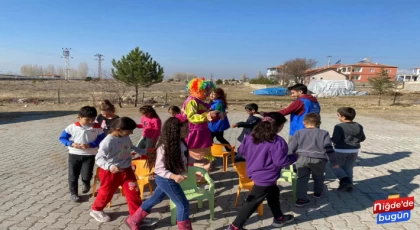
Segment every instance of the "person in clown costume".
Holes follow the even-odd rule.
[[[190,131],[188,136],[185,140],[189,151],[189,155],[188,164],[202,167],[209,171],[211,163],[214,159],[211,155],[212,138],[210,129],[208,127],[208,122],[212,120],[223,119],[224,114],[218,111],[211,111],[208,103],[204,102],[209,96],[212,91],[216,88],[212,82],[203,78],[194,78],[188,83],[187,88],[190,94],[184,103],[182,109],[189,122],[189,129]]]

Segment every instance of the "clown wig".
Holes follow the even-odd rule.
[[[198,98],[202,100],[204,100],[208,95],[212,91],[216,88],[213,82],[208,80],[205,80],[205,78],[194,78],[187,84],[186,88],[189,93],[193,96]]]

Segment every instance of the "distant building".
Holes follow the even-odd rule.
[[[406,70],[399,70],[397,73],[397,78],[396,76],[397,81],[405,81],[403,82],[412,81],[417,81],[420,74],[420,68],[413,68],[412,71]]]
[[[374,77],[383,69],[387,72],[389,76],[392,80],[396,79],[398,67],[394,66],[381,64],[377,63],[373,63],[368,59],[363,59],[365,60],[358,63],[348,65],[342,64],[333,65],[328,68],[335,69],[348,77],[348,80],[355,82],[359,82],[364,83],[368,82],[368,79]]]
[[[283,73],[282,71],[284,70],[284,65],[277,65],[279,66],[271,67],[267,68],[267,75],[266,73],[267,78],[272,79],[276,79],[279,75]]]
[[[37,77],[44,78],[61,78],[61,76],[53,74],[44,74]]]
[[[340,73],[333,69],[327,69],[329,68],[323,69],[325,68],[318,68],[320,69],[315,69],[306,71],[305,82],[305,84],[309,84],[311,80],[348,80],[346,75]]]

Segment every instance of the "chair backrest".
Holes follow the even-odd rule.
[[[252,181],[248,176],[246,170],[246,162],[238,162],[233,165],[233,167],[238,174],[239,178],[239,182],[242,183],[248,183]]]
[[[224,153],[223,149],[224,145],[223,144],[219,144],[215,143],[211,146],[211,153],[214,154],[218,154],[218,155],[222,153],[223,151]]]
[[[133,160],[131,165],[135,167],[134,172],[137,178],[147,178],[153,173],[154,169],[153,167],[151,171],[149,171],[149,169],[146,165],[146,160],[144,159],[140,159],[142,160]]]
[[[204,168],[193,166],[189,166],[188,169],[187,178],[180,184],[183,190],[198,189],[197,185],[196,174],[198,172],[200,172],[204,177],[204,178],[209,185],[209,190],[214,190],[214,183],[212,179],[210,177],[208,173]]]

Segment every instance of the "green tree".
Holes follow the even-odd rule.
[[[160,64],[153,60],[151,56],[148,52],[144,52],[137,47],[135,49],[131,50],[129,54],[128,54],[117,61],[114,59],[112,60],[112,64],[114,68],[111,69],[112,73],[112,77],[117,80],[135,88],[135,101],[134,106],[137,107],[139,90],[140,87],[148,87],[156,83],[162,82],[164,75],[164,71]]]
[[[216,82],[216,85],[220,85],[224,83],[223,82],[221,79],[217,79],[219,80],[216,80],[215,84]]]
[[[383,94],[388,92],[392,90],[395,86],[394,82],[391,79],[386,71],[382,68],[381,70],[375,77],[371,78],[368,79],[369,83],[372,87],[373,91],[379,95],[378,102],[378,106],[382,105],[381,104],[381,98]]]

